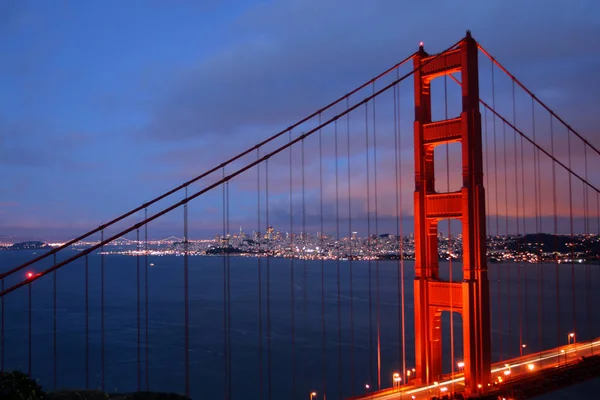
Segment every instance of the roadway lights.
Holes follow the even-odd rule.
[[[535,367],[533,366],[535,365],[531,363],[527,365],[527,367],[531,372]]]
[[[462,362],[458,362],[457,364],[458,368],[464,368],[464,364],[465,366],[464,362],[460,361]]]
[[[400,384],[399,382],[401,381],[400,374],[396,372],[394,372],[392,377],[393,381],[393,387],[401,385]]]
[[[568,343],[569,344],[571,344],[571,340],[574,345],[575,341],[575,333],[571,332],[573,333],[569,333],[567,337]]]
[[[316,397],[317,393],[313,391],[313,392],[310,393],[310,399],[308,400],[313,400],[314,397]]]
[[[509,370],[505,370],[504,373],[505,376],[507,376],[511,374],[511,371]]]

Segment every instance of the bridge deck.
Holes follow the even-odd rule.
[[[600,374],[600,337],[592,341],[582,342],[562,346],[545,351],[503,361],[492,366],[492,376],[495,382],[487,388],[483,388],[479,398],[495,398],[499,395],[517,395],[517,398],[526,398],[532,395],[541,393],[541,387],[549,387],[553,385],[552,390],[567,386],[578,381],[574,377],[580,379],[589,378]],[[372,392],[352,398],[353,400],[368,399],[388,400],[397,399],[425,399],[448,396],[453,393],[459,394],[464,391],[464,378],[462,373],[455,373],[454,376],[447,376],[441,381],[431,385],[403,385],[398,388],[391,388]],[[589,373],[583,374],[579,372],[584,369]]]

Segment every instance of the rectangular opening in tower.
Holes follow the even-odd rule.
[[[435,192],[442,193],[454,192],[460,190],[462,186],[462,151],[460,142],[450,142],[452,143],[438,145],[434,149]]]
[[[461,314],[457,312],[443,311],[441,317],[442,339],[442,370],[444,374],[457,373],[463,372],[464,363],[463,342],[463,327]]]
[[[438,245],[439,275],[440,279],[444,281],[461,282],[463,278],[463,265],[462,258],[463,254],[462,235],[462,225],[460,220],[456,219],[447,219],[438,221]]]
[[[456,83],[461,81],[461,73],[453,73],[455,74],[438,77],[430,81],[431,105],[431,121],[434,122],[459,117],[462,111],[462,86]]]

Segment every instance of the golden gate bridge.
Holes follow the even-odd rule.
[[[149,284],[149,229],[177,210],[181,211],[182,238],[172,237],[183,244],[182,268],[173,270],[181,283],[181,344],[170,351],[179,352],[180,382],[170,381],[168,389],[197,399],[215,381],[192,373],[193,364],[209,360],[204,354],[190,351],[197,325],[220,337],[219,390],[222,398],[335,398],[524,397],[569,385],[583,375],[597,376],[598,319],[593,310],[597,265],[561,256],[575,249],[558,250],[558,235],[581,236],[597,243],[600,226],[600,198],[596,174],[590,173],[600,152],[467,33],[466,37],[438,54],[428,55],[422,43],[414,54],[331,103],[254,146],[165,193],[45,253],[1,273],[1,371],[25,364],[31,377],[41,370],[34,348],[32,293],[39,287],[50,307],[52,333],[48,333],[52,376],[45,385],[56,389],[62,373],[57,364],[67,350],[59,347],[61,311],[56,298],[69,289],[61,270],[71,267],[86,272],[78,284],[85,294],[81,310],[81,345],[85,350],[83,388],[111,389],[108,371],[120,361],[107,357],[106,327],[116,310],[106,306],[109,287],[126,285],[135,292],[132,317],[136,350],[130,377],[130,390],[153,390],[152,366],[163,362],[151,356],[150,347],[164,345],[153,338],[153,326],[149,321],[153,292]],[[316,258],[316,271],[308,275],[306,260],[297,260],[298,246],[308,246],[305,237],[291,234],[285,246],[290,253],[288,314],[284,323],[272,320],[273,296],[282,286],[271,286],[277,260],[268,256],[251,260],[255,268],[255,324],[257,340],[245,362],[253,366],[253,382],[238,367],[236,335],[239,302],[235,277],[241,259],[224,252],[219,259],[222,281],[210,283],[221,290],[220,320],[191,320],[190,297],[197,293],[188,258],[189,228],[202,223],[202,217],[190,222],[190,206],[221,196],[223,238],[241,205],[255,208],[257,233],[282,215],[289,220],[289,233],[317,228],[317,254],[333,251],[360,226],[368,232],[361,252],[367,261],[360,261]],[[394,220],[398,259],[393,261],[397,288],[392,316],[380,297],[381,273],[390,266],[379,259],[383,219]],[[112,259],[101,251],[114,242],[135,243],[139,248],[129,276],[118,281],[105,278]],[[486,244],[503,234],[526,238],[520,245],[526,259],[488,265]],[[316,301],[320,312],[310,322],[320,326],[320,361],[303,358],[308,345],[300,341],[300,330],[308,317],[297,307]],[[9,359],[7,340],[15,323],[27,325],[25,360]],[[450,237],[462,237],[461,258],[439,263],[440,228]],[[405,216],[413,214],[415,266],[411,273],[404,259]],[[286,340],[285,365],[274,361],[274,341]],[[14,322],[6,309],[16,304],[26,311],[26,321]],[[259,237],[255,245],[268,255],[272,239]],[[355,311],[367,302],[368,322],[357,321]],[[491,89],[491,98],[480,97],[480,87],[486,83]],[[91,245],[74,253],[68,251],[83,241]],[[355,293],[363,279],[369,282],[364,294]],[[326,277],[331,272],[336,283],[326,290]],[[89,294],[92,289],[100,292],[92,308]],[[316,290],[316,298],[309,299],[306,287]],[[273,383],[280,379],[286,382],[285,389]],[[99,347],[90,343],[97,332]],[[408,133],[404,122],[414,121]],[[410,103],[402,90],[412,93]],[[415,297],[405,296],[409,287]],[[548,378],[556,385],[542,384]]]

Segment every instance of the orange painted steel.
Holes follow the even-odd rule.
[[[414,285],[415,307],[415,342],[417,379],[424,384],[429,384],[442,378],[441,313],[447,311],[460,313],[463,321],[464,369],[467,393],[476,393],[478,384],[485,386],[490,382],[491,346],[489,283],[486,259],[485,193],[483,183],[481,120],[479,109],[478,64],[478,49],[476,41],[468,34],[456,49],[449,51],[424,68],[419,68],[431,57],[420,47],[414,58],[415,108],[414,138],[415,142],[415,190],[414,194],[415,212],[415,280]],[[438,252],[438,221],[448,218],[458,219],[462,222],[463,242],[463,282],[450,282],[441,280],[439,275]],[[460,117],[443,121],[431,121],[431,79],[460,71],[462,78],[462,112]],[[434,147],[460,141],[462,150],[462,187],[459,192],[439,193],[435,192]]]

